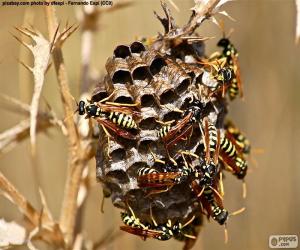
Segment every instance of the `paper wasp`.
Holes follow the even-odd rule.
[[[120,229],[126,232],[142,237],[144,240],[148,238],[153,238],[158,240],[165,241],[171,239],[173,236],[176,240],[177,239],[187,238],[196,239],[196,237],[185,233],[185,227],[187,227],[194,219],[194,217],[193,217],[183,225],[179,222],[172,224],[171,220],[168,220],[167,223],[163,224],[157,224],[155,220],[152,217],[153,223],[153,225],[147,224],[146,226],[142,224],[141,224],[138,219],[138,223],[134,224],[132,223],[128,223],[128,221],[133,221],[131,217],[134,216],[134,217],[136,221],[136,217],[133,215],[131,216],[127,215],[124,216],[123,222],[127,225],[125,226],[121,226]],[[128,219],[124,220],[126,217]]]
[[[177,157],[176,165],[171,161],[166,162],[161,160],[157,160],[153,153],[153,155],[155,162],[159,162],[161,164],[160,171],[157,171],[156,169],[148,167],[143,167],[138,170],[138,183],[140,187],[168,188],[165,190],[155,190],[148,193],[153,194],[167,191],[175,185],[181,183],[185,181],[192,175],[197,175],[193,168],[185,161],[184,155],[189,155],[194,157],[198,157],[191,152],[185,151],[180,152],[181,158]]]
[[[230,41],[228,38],[223,37],[217,44],[217,46],[222,47],[223,51],[219,58],[226,58],[227,63],[232,69],[234,73],[234,77],[231,82],[228,89],[229,93],[229,96],[231,100],[235,99],[239,94],[241,98],[243,95],[242,84],[240,74],[240,68],[238,58],[238,53],[235,47]]]
[[[86,102],[81,100],[78,105],[78,110],[79,115],[86,115],[85,118],[93,118],[100,124],[107,135],[110,136],[107,130],[108,129],[112,131],[119,136],[126,139],[135,140],[136,136],[127,130],[137,130],[137,125],[134,119],[138,119],[140,117],[140,113],[134,109],[135,104],[128,104],[109,102],[105,102],[111,97],[107,97],[99,102],[95,102],[91,103],[91,102],[86,103]]]
[[[242,153],[247,155],[250,154],[251,148],[250,142],[249,141],[241,132],[231,121],[227,121],[225,124],[225,129],[228,136],[229,137],[231,137],[236,145],[239,151],[243,152]]]
[[[243,179],[245,176],[247,172],[248,165],[243,156],[237,148],[234,142],[233,141],[235,140],[230,139],[226,133],[221,137],[220,150],[220,157],[223,163],[230,168],[233,172],[239,179]]]
[[[193,129],[193,125],[201,120],[203,115],[204,108],[204,104],[202,103],[198,100],[193,100],[189,105],[187,109],[182,114],[182,119],[180,119],[173,127],[169,124],[165,125],[160,129],[158,133],[159,137],[161,137],[165,145],[167,151],[167,153],[169,148],[173,146],[179,141],[184,139],[188,139],[186,138],[191,135]]]
[[[235,77],[234,70],[229,66],[227,64],[226,58],[219,58],[209,61],[201,61],[200,64],[204,65],[205,68],[209,67],[209,69],[204,71],[203,75],[202,76],[202,83],[207,87],[208,87],[211,93],[209,94],[212,95],[217,94],[220,90],[221,88],[222,92],[222,97],[226,96],[225,95],[225,90],[230,87],[231,83],[234,79]]]

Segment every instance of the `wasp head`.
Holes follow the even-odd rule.
[[[225,48],[227,48],[230,43],[229,39],[227,38],[222,38],[217,44],[217,46]]]
[[[227,210],[223,209],[222,209],[218,206],[217,206],[213,208],[213,219],[217,221],[220,225],[222,225],[227,221],[228,217],[228,215],[229,215]]]
[[[84,115],[85,113],[85,102],[84,101],[80,101],[78,105],[78,111],[79,115]]]
[[[194,100],[187,109],[185,113],[185,115],[189,114],[191,111],[193,114],[192,121],[195,122],[199,121],[201,119],[204,107],[204,104],[198,100]]]

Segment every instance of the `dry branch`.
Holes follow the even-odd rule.
[[[29,118],[22,121],[18,124],[11,128],[5,131],[0,134],[0,155],[9,151],[21,142],[28,138],[30,135],[30,128],[31,122],[30,118]],[[48,104],[49,112],[38,111],[37,118],[37,132],[47,132],[47,129],[53,126],[59,127],[63,133],[63,134],[67,134],[66,129],[62,121],[57,118],[57,116]],[[0,96],[5,102],[1,106],[1,107],[14,112],[23,114],[29,116],[31,112],[31,106],[11,97],[1,94]]]
[[[9,151],[21,142],[28,138],[30,134],[30,119],[27,119],[20,122],[20,123],[13,127],[7,130],[0,134],[0,155]],[[42,120],[42,121],[38,119],[37,126],[37,130],[38,132],[45,131],[49,128],[53,126],[53,124],[48,121]]]
[[[74,110],[73,106],[74,102],[69,90],[68,79],[62,51],[61,47],[66,39],[76,30],[71,27],[65,29],[62,33],[58,34],[54,44],[52,54],[61,94],[66,120],[66,127],[68,131],[69,152],[70,150],[69,158],[69,162],[67,178],[65,188],[65,192],[62,207],[60,221],[60,225],[65,235],[65,239],[67,246],[72,246],[74,235],[74,229],[77,211],[77,198],[82,174],[85,164],[84,156],[85,150],[81,146],[76,126],[73,119],[69,119],[73,116]],[[46,16],[47,20],[49,37],[54,38],[58,32],[58,24],[54,8],[52,5],[45,7]]]
[[[0,189],[4,192],[4,196],[13,203],[17,206],[20,211],[34,226],[38,226],[40,221],[40,213],[37,211],[35,209],[26,199],[14,186],[14,185],[9,182],[4,175],[0,172]],[[45,219],[49,221],[49,218],[45,218]]]
[[[192,9],[193,12],[187,24],[185,25],[181,28],[177,28],[173,23],[173,27],[169,26],[169,29],[167,33],[165,34],[164,39],[168,40],[173,39],[179,38],[185,36],[189,36],[193,34],[194,32],[200,25],[203,21],[209,18],[218,12],[222,14],[227,15],[227,13],[225,12],[219,12],[220,7],[224,6],[223,5],[232,0],[193,0],[195,1],[195,5]],[[161,2],[162,6],[167,17],[168,18],[163,21],[169,23],[169,25],[172,23],[170,12],[170,11],[167,6],[164,2]],[[165,23],[164,26],[166,27]]]
[[[46,72],[49,64],[50,56],[50,42],[43,37],[41,33],[27,28],[16,28],[19,32],[28,37],[32,39],[32,44],[28,44],[18,38],[16,39],[22,44],[32,52],[34,59],[34,63],[33,67],[31,67],[22,62],[20,63],[24,66],[30,71],[32,72],[34,79],[34,90],[31,103],[30,114],[30,131],[31,145],[33,154],[35,154],[36,136],[37,119],[39,103],[40,98]]]

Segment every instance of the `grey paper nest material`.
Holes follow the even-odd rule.
[[[156,120],[165,121],[178,120],[181,114],[173,110],[180,109],[184,110],[197,91],[196,85],[201,79],[203,71],[200,67],[186,62],[185,51],[173,50],[167,54],[162,54],[138,42],[134,42],[129,45],[119,45],[114,51],[114,55],[108,59],[106,64],[107,74],[102,82],[96,88],[92,97],[92,101],[99,101],[113,93],[112,101],[123,103],[140,103],[141,118],[138,122],[138,133],[139,139],[135,141],[125,141],[119,138],[108,141],[105,133],[101,131],[96,159],[97,167],[97,177],[111,196],[112,201],[115,206],[127,210],[127,203],[132,208],[136,216],[142,220],[151,223],[150,212],[150,205],[154,217],[158,223],[164,223],[169,219],[176,221],[184,221],[192,215],[201,216],[198,201],[188,184],[184,183],[175,186],[168,191],[153,195],[147,196],[142,188],[139,188],[137,181],[137,170],[143,166],[151,166],[155,165],[151,151],[159,158],[164,160],[168,158],[162,143],[158,137],[157,130],[160,126]],[[205,108],[205,113],[218,128],[223,127],[223,119],[226,108],[224,103],[219,103],[216,98],[214,105],[208,104]],[[178,143],[174,150],[183,149],[199,153],[203,152],[203,145],[199,130],[195,129],[188,145],[183,141]],[[107,151],[111,155],[108,158]],[[205,98],[200,101],[205,102]]]

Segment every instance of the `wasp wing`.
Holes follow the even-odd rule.
[[[158,231],[147,229],[138,228],[129,226],[120,226],[120,230],[124,231],[128,233],[142,237],[145,240],[150,237],[151,238],[156,238],[162,235],[162,232],[160,231]]]
[[[99,119],[96,119],[98,123],[112,131],[119,136],[124,138],[126,139],[133,140],[137,140],[137,136],[134,135],[128,131],[125,130],[118,127],[117,125],[110,121],[102,118],[97,118]]]
[[[180,173],[178,172],[170,172],[166,173],[152,173],[144,175],[139,176],[138,179],[139,186],[144,187],[162,187],[171,186],[175,184],[175,179],[180,176]]]
[[[191,112],[182,119],[176,123],[177,124],[173,126],[164,138],[164,141],[167,142],[174,138],[174,136],[182,130],[187,124],[190,120],[192,116],[192,114]]]

